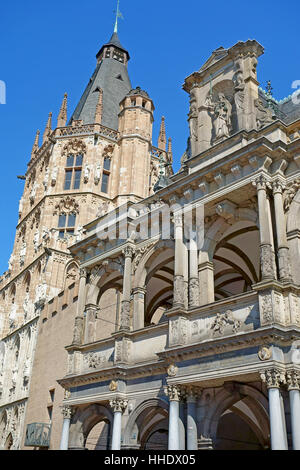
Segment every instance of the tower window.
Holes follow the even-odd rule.
[[[109,182],[111,166],[111,159],[107,157],[104,158],[103,166],[102,183],[101,188],[101,192],[106,193],[108,193]]]
[[[77,156],[71,155],[67,156],[67,159],[65,171],[65,177],[64,190],[77,189],[81,188],[80,187],[81,177],[82,171],[83,155],[81,154],[75,155]]]
[[[63,214],[59,215],[58,225],[59,233],[59,238],[66,238],[67,235],[73,235],[74,233],[76,222],[76,214],[71,213],[69,214]]]

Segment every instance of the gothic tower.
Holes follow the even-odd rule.
[[[14,245],[7,272],[0,278],[0,336],[2,340],[0,352],[0,409],[7,410],[9,422],[11,403],[18,401],[18,431],[22,426],[22,418],[29,393],[30,379],[39,316],[46,303],[53,298],[60,309],[67,302],[66,297],[58,295],[65,290],[76,300],[79,275],[78,267],[68,248],[84,238],[85,225],[128,200],[136,202],[152,193],[158,176],[159,158],[168,159],[168,152],[152,147],[153,104],[147,93],[138,88],[133,90],[128,73],[129,52],[121,45],[116,29],[111,38],[98,52],[96,68],[72,116],[68,122],[68,97],[65,93],[57,118],[57,126],[52,130],[52,112],[48,118],[41,142],[40,130],[36,134],[31,156],[24,179],[25,186],[19,207],[19,214]],[[13,448],[18,448],[17,436],[12,436]],[[5,443],[0,435],[0,449]]]

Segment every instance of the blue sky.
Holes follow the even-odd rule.
[[[181,88],[185,77],[199,68],[215,49],[221,46],[230,47],[239,40],[256,39],[265,47],[265,55],[259,59],[258,78],[262,87],[270,78],[274,91],[274,96],[280,99],[292,93],[291,85],[294,80],[300,80],[299,15],[299,1],[225,1],[204,2],[193,0],[186,2],[176,0],[152,1],[120,0],[120,8],[125,20],[120,20],[119,35],[122,43],[130,52],[129,72],[133,86],[140,86],[148,92],[155,104],[154,145],[156,145],[161,115],[166,117],[167,135],[173,138],[175,170],[185,149],[188,132],[187,122],[188,96]],[[116,0],[65,0],[46,2],[35,0],[2,2],[0,20],[0,80],[5,81],[7,88],[7,105],[0,105],[0,154],[2,165],[0,191],[2,222],[0,234],[1,253],[0,264],[0,273],[4,272],[13,246],[19,199],[22,195],[24,182],[17,180],[17,175],[25,174],[36,130],[43,132],[49,111],[53,111],[55,123],[64,92],[68,92],[69,97],[68,110],[71,115],[96,65],[95,56],[102,44],[109,39],[113,31]]]

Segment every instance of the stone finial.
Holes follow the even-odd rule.
[[[57,127],[64,127],[66,126],[67,118],[67,92],[66,94],[65,92],[64,97],[60,110],[58,117],[57,123]]]
[[[96,106],[95,118],[95,122],[96,124],[100,124],[102,123],[103,105],[103,90],[101,89],[99,89],[99,93],[98,102]]]
[[[161,122],[160,131],[158,139],[158,148],[165,151],[166,149],[166,139],[165,122],[165,118],[163,115]]]
[[[168,140],[168,154],[169,162],[172,163],[173,161],[173,157],[172,144],[172,140],[170,137]]]
[[[39,140],[40,132],[41,131],[37,130],[34,142],[33,149],[32,147],[31,157],[33,158],[36,153],[39,149]]]
[[[43,143],[47,140],[52,131],[52,112],[50,112],[48,118],[47,122],[43,136]]]

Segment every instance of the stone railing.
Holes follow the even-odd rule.
[[[99,124],[85,124],[87,125],[75,126],[69,126],[62,128],[58,128],[56,135],[58,137],[65,137],[83,135],[98,134],[104,137],[110,138],[115,141],[117,141],[119,135],[118,131],[114,130],[115,129],[108,128]]]

